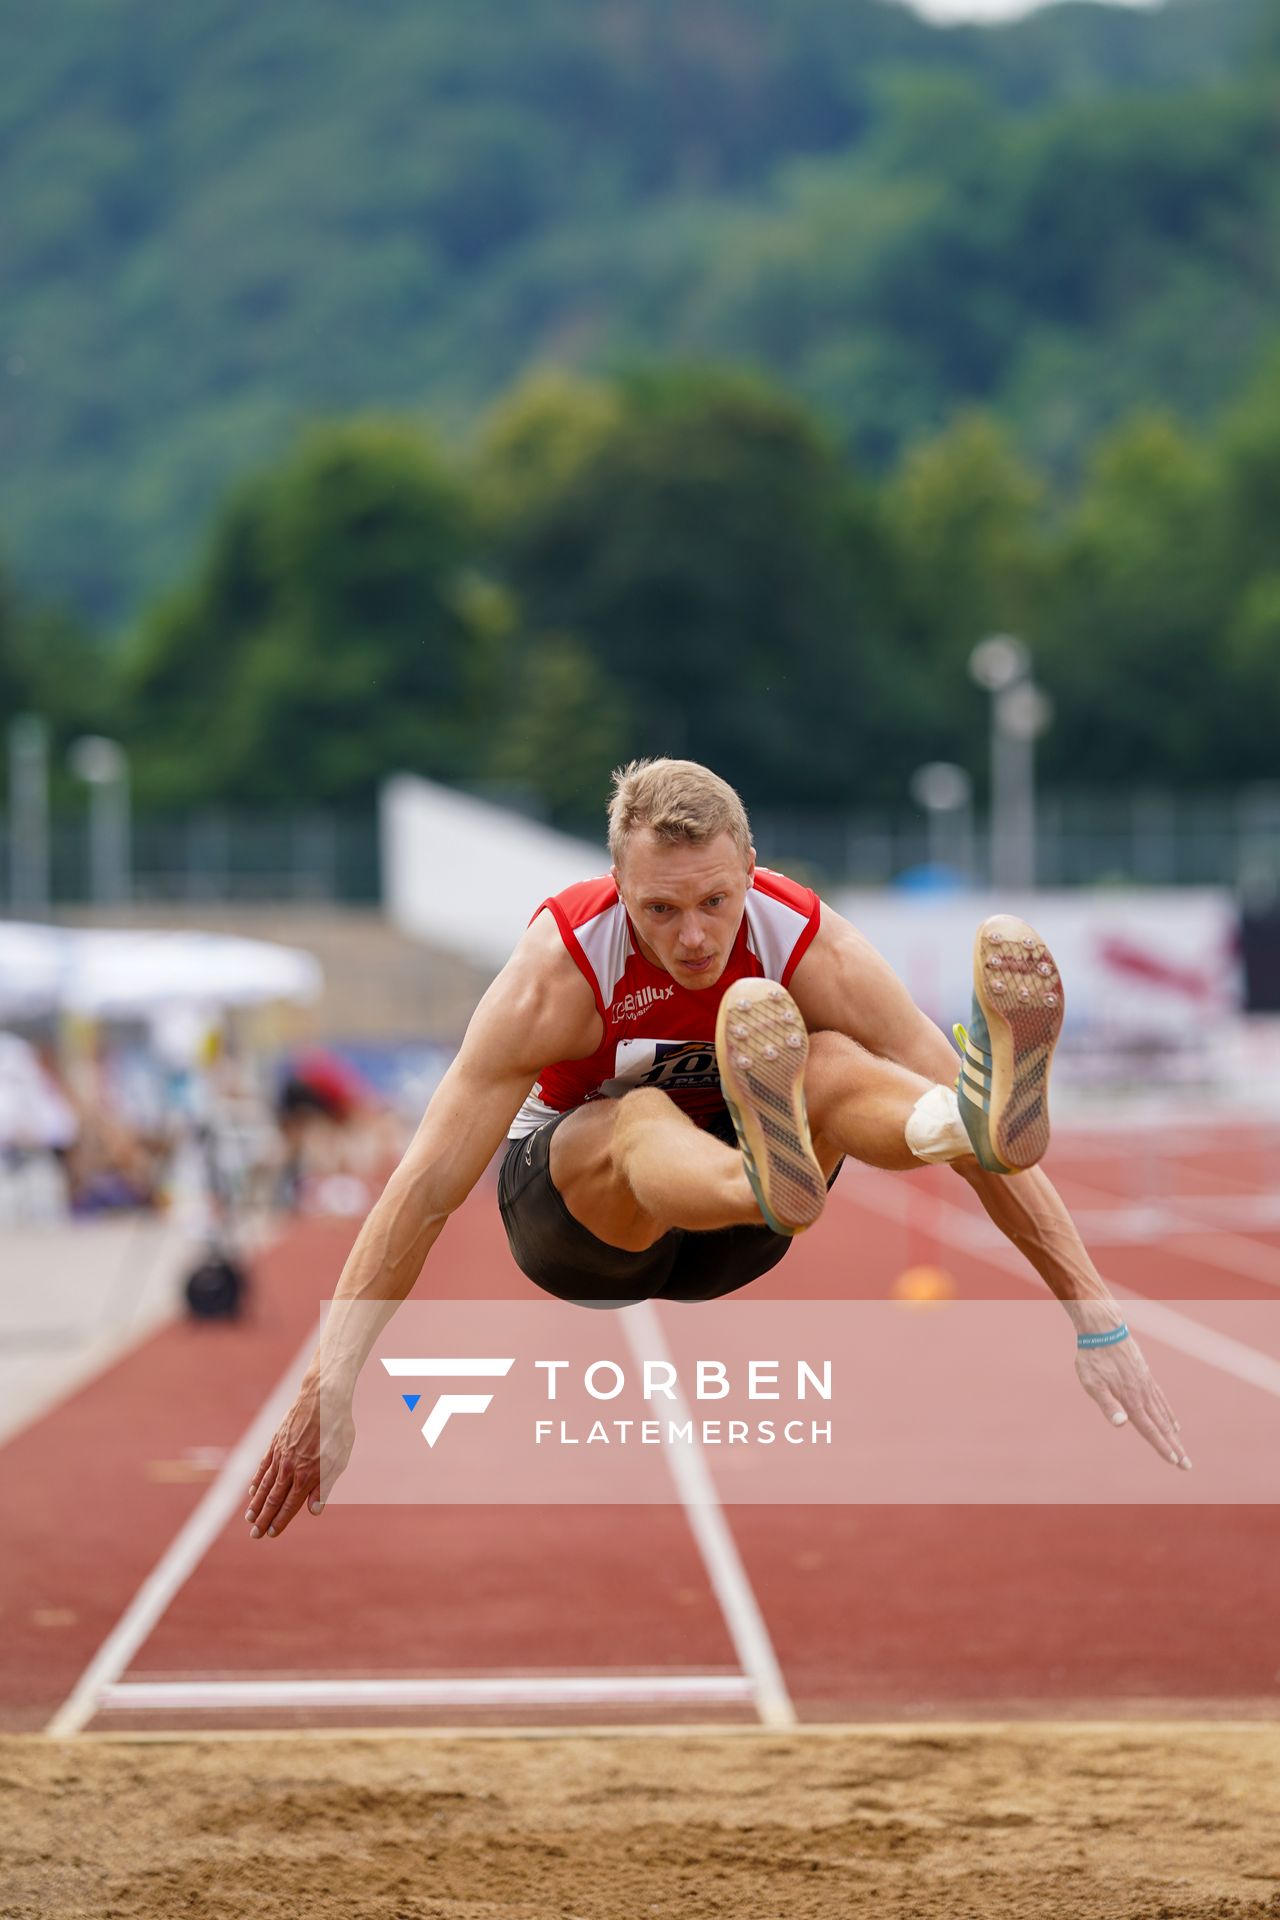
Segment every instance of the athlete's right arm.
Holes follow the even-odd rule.
[[[586,1057],[600,1042],[602,1024],[590,988],[566,950],[549,912],[537,918],[477,1007],[456,1057],[441,1081],[406,1152],[362,1228],[334,1292],[334,1301],[370,1303],[370,1311],[351,1314],[334,1305],[298,1395],[257,1469],[246,1516],[254,1537],[279,1534],[305,1502],[319,1511],[333,1481],[345,1465],[354,1436],[350,1421],[330,1417],[335,1409],[349,1408],[358,1374],[380,1330],[411,1290],[446,1221],[471,1192],[500,1145],[538,1073],[551,1061]],[[327,1414],[322,1462],[319,1411],[322,1386]]]

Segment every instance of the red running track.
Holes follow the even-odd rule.
[[[1280,1524],[1275,1507],[1199,1507],[1189,1484],[1185,1504],[1160,1507],[740,1507],[725,1516],[796,1713],[809,1720],[1144,1711],[1274,1712],[1280,1665]],[[349,1507],[334,1504],[320,1520],[304,1514],[281,1540],[251,1543],[238,1513],[221,1528],[117,1676],[124,1682],[458,1676],[737,1676],[739,1656],[683,1508]],[[7,1551],[0,1566],[0,1724],[9,1730],[46,1727],[206,1493],[219,1459],[239,1440],[310,1333],[353,1234],[347,1225],[293,1225],[259,1261],[252,1314],[235,1327],[174,1323],[0,1449],[0,1514]],[[1100,1226],[1099,1264],[1119,1285],[1163,1299],[1266,1299],[1280,1281],[1265,1278],[1278,1235],[1268,1224],[1224,1235],[1214,1198],[1263,1218],[1268,1165],[1252,1136],[1224,1134],[1197,1148],[1176,1139],[1144,1160],[1140,1192],[1123,1143],[1063,1142],[1050,1167],[1066,1199]],[[826,1217],[754,1291],[774,1299],[880,1297],[906,1265],[945,1263],[962,1297],[1025,1296],[1027,1282],[982,1244],[980,1209],[945,1171],[902,1178],[848,1168]],[[755,1718],[748,1698],[737,1702],[388,1708],[311,1706],[99,1711],[93,1728],[576,1720]],[[486,1298],[526,1297],[486,1188],[453,1220],[418,1289]],[[1138,1241],[1128,1216],[1158,1185],[1166,1217]]]

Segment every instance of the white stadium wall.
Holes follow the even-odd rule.
[[[606,848],[555,831],[505,809],[417,777],[404,775],[388,780],[381,793],[380,816],[384,903],[389,918],[402,932],[495,969],[505,961],[541,900],[575,882],[609,871]]]
[[[1238,906],[1229,890],[1205,889],[1048,890],[1027,896],[974,894],[913,896],[892,891],[834,890],[831,901],[885,956],[918,1002],[944,1028],[969,1016],[973,932],[986,915],[1007,910],[1029,919],[1047,937],[1065,982],[1069,1036],[1123,1034],[1131,1043],[1147,1035],[1153,1042],[1175,1043],[1233,1018],[1243,1005]]]

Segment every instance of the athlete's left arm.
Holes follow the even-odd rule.
[[[953,1084],[958,1070],[955,1052],[940,1030],[915,1003],[897,975],[869,941],[824,901],[818,930],[788,983],[810,1032],[838,1031],[878,1056],[898,1062],[934,1080]]]
[[[789,984],[810,1030],[837,1030],[880,1057],[896,1061],[936,1083],[954,1086],[958,1058],[940,1029],[921,1011],[889,964],[853,926],[824,902],[820,928]],[[1106,1331],[1124,1318],[1051,1181],[1039,1167],[1013,1176],[985,1172],[971,1155],[950,1164],[973,1189],[996,1226],[1025,1257],[1064,1306],[1078,1333]],[[1116,1425],[1127,1417],[1164,1458],[1187,1465],[1173,1413],[1132,1337],[1111,1348],[1078,1350],[1076,1371],[1084,1388]]]

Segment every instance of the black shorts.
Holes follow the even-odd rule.
[[[597,1238],[570,1213],[550,1174],[551,1136],[567,1114],[561,1114],[508,1145],[499,1173],[499,1204],[511,1251],[521,1270],[544,1291],[572,1303],[607,1309],[653,1297],[690,1303],[708,1301],[746,1286],[778,1264],[792,1245],[791,1236],[779,1235],[764,1225],[742,1225],[711,1231],[670,1230],[650,1248],[637,1252],[615,1248]],[[738,1144],[727,1110],[706,1129],[730,1145]]]

